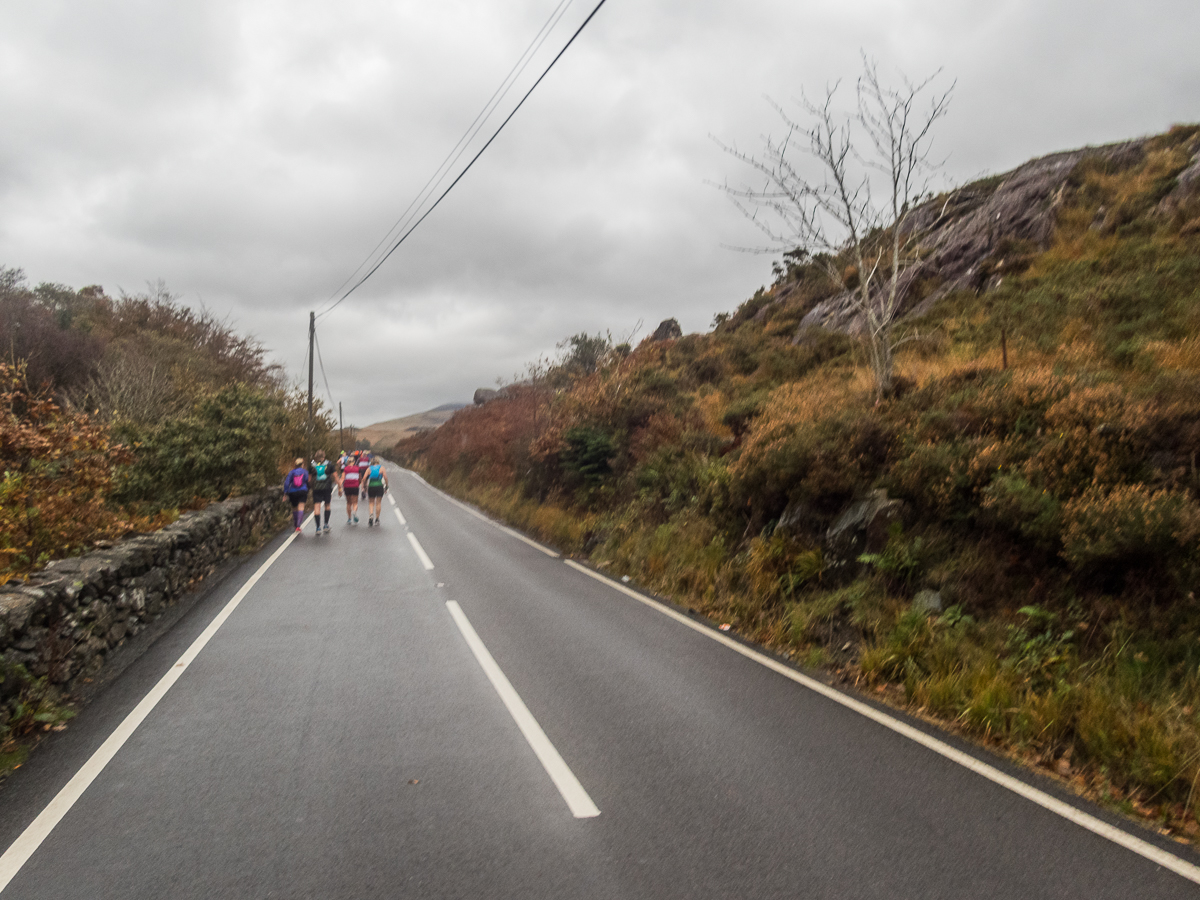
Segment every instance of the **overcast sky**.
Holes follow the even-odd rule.
[[[469,398],[579,331],[645,336],[666,316],[697,332],[771,280],[770,259],[723,248],[760,243],[758,234],[709,181],[741,181],[748,174],[709,135],[751,151],[780,124],[764,96],[783,102],[859,72],[860,49],[877,59],[884,74],[927,75],[942,66],[945,85],[957,80],[951,112],[936,133],[948,183],[1006,170],[1042,153],[1153,133],[1200,118],[1200,3],[1191,0],[996,0],[987,4],[945,0],[738,0],[610,0],[499,137],[444,202],[369,281],[317,325],[332,398],[344,403],[346,420],[360,425]],[[0,264],[24,268],[29,279],[136,293],[160,278],[189,305],[206,307],[257,338],[300,380],[310,311],[324,305],[395,222],[510,70],[560,0],[288,0],[204,0],[176,4],[151,0],[41,1],[0,4]],[[595,0],[575,0],[490,125],[496,125],[592,8]]]

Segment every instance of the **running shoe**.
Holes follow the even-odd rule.
[[[300,534],[302,530],[301,526],[296,526],[295,531],[296,534]]]
[[[353,517],[353,522],[358,525],[359,519],[356,514]]]
[[[368,517],[368,527],[372,526],[374,521],[372,517]]]
[[[326,523],[323,529],[325,533],[329,533],[330,531],[330,527],[328,523]]]

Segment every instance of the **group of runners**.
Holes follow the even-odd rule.
[[[357,525],[360,496],[366,499],[368,508],[368,527],[381,525],[382,498],[388,487],[387,473],[380,458],[374,457],[367,451],[342,452],[336,464],[327,460],[323,450],[318,450],[307,467],[301,457],[294,460],[294,467],[284,478],[283,489],[292,506],[295,531],[300,532],[310,489],[312,494],[316,535],[329,532],[333,490],[346,499],[347,525]]]

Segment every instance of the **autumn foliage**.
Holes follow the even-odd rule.
[[[1086,158],[1066,181],[1046,243],[1000,242],[979,261],[980,286],[950,292],[910,325],[922,335],[898,354],[896,390],[878,400],[859,345],[849,336],[800,325],[833,288],[800,256],[776,268],[777,281],[716,321],[711,332],[601,352],[588,367],[569,358],[396,449],[404,461],[513,522],[813,665],[824,665],[1050,769],[1124,809],[1147,810],[1191,836],[1200,832],[1200,560],[1200,223],[1200,175],[1181,188],[1181,172],[1200,165],[1200,128],[1186,127],[1146,142],[1140,155],[1104,166]],[[881,490],[901,504],[899,519],[862,558],[836,561],[826,533],[851,503]],[[912,604],[921,591],[936,592],[944,610],[934,616]]]
[[[237,332],[209,313],[184,306],[160,284],[143,294],[110,296],[97,285],[76,290],[51,283],[28,287],[20,270],[0,267],[0,345],[5,359],[0,374],[4,415],[0,445],[4,470],[0,499],[0,579],[23,575],[55,558],[83,551],[98,541],[161,526],[184,510],[274,484],[287,463],[305,450],[307,409],[297,388],[289,388],[259,342]],[[319,410],[312,441],[332,454],[330,417]]]
[[[31,390],[26,384],[24,370],[0,362],[0,463],[3,467],[0,500],[0,579],[35,567],[52,558],[68,555],[98,538],[118,535],[132,526],[108,503],[116,468],[133,458],[127,449],[113,442],[106,425],[84,414],[65,412],[43,392]]]

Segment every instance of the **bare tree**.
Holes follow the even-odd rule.
[[[954,84],[940,94],[931,86],[941,70],[916,84],[902,75],[900,88],[882,83],[876,63],[863,56],[863,72],[856,84],[856,106],[850,113],[839,113],[834,105],[840,82],[827,88],[823,102],[815,103],[802,94],[801,104],[813,122],[807,127],[793,120],[780,105],[772,103],[787,127],[782,142],[767,138],[761,157],[722,144],[724,150],[756,169],[765,179],[760,188],[737,189],[723,185],[736,204],[773,242],[769,250],[786,249],[790,256],[821,265],[836,285],[844,289],[861,320],[878,399],[890,394],[893,386],[893,353],[899,343],[893,331],[907,285],[906,271],[919,261],[916,253],[921,235],[909,225],[909,214],[927,191],[930,176],[941,166],[930,159],[933,125],[947,113]],[[819,174],[811,178],[795,159],[797,151],[815,159]]]

